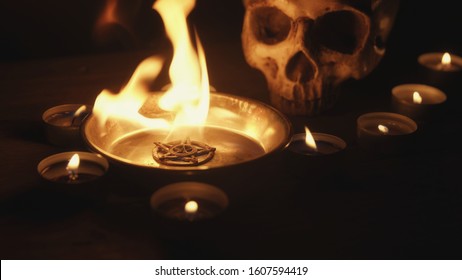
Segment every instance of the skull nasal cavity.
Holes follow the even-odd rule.
[[[287,78],[291,80],[291,81],[305,83],[312,80],[314,77],[315,71],[315,67],[311,61],[301,52],[296,53],[289,61],[286,67],[286,74]]]

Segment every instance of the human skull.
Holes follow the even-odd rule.
[[[371,72],[379,63],[385,52],[385,42],[391,30],[400,0],[244,0],[246,10],[242,31],[242,44],[245,57],[249,65],[260,70],[265,76],[270,94],[271,103],[285,113],[295,115],[315,115],[333,106],[337,96],[337,87],[348,78],[361,79]]]

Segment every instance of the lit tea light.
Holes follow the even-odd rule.
[[[390,153],[400,151],[408,145],[409,139],[417,130],[417,124],[411,119],[403,115],[385,112],[375,112],[373,113],[368,113],[361,116],[357,119],[357,138],[359,145],[369,150],[381,153]]]
[[[80,126],[82,122],[88,114],[87,106],[80,104],[66,104],[53,107],[45,111],[42,116],[42,119],[45,125],[45,131],[47,139],[51,144],[64,147],[68,147],[77,145],[81,143]]]
[[[154,192],[150,201],[151,208],[157,213],[164,217],[175,220],[186,221],[196,221],[208,219],[215,217],[227,208],[229,203],[228,197],[223,191],[216,187],[208,184],[197,182],[181,182],[165,186]]]
[[[77,185],[86,183],[97,179],[104,175],[107,171],[109,166],[107,160],[100,155],[86,152],[64,152],[66,153],[61,153],[50,156],[42,160],[38,165],[37,169],[39,174],[45,179],[52,182],[63,184]]]
[[[321,133],[311,133],[309,129],[305,125],[305,133],[295,134],[292,138],[292,140],[288,148],[291,151],[301,154],[311,156],[318,156],[334,154],[340,152],[346,148],[346,142],[340,138],[333,135]]]
[[[450,72],[454,72],[462,70],[462,58],[456,55],[447,53],[429,53],[423,54],[419,56],[418,61],[421,65],[435,71]]]
[[[422,84],[404,84],[396,86],[392,90],[392,105],[393,111],[419,121],[428,120],[435,117],[438,109],[440,109],[447,98],[446,94],[437,88]]]

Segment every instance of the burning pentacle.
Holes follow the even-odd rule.
[[[216,148],[210,146],[204,143],[197,141],[191,141],[189,138],[183,141],[175,141],[167,143],[155,142],[154,143],[155,146],[152,152],[152,155],[155,161],[161,164],[173,166],[195,166],[203,164],[207,162],[212,159],[215,153]]]

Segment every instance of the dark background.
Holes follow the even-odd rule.
[[[91,104],[103,88],[118,89],[130,75],[138,62],[148,55],[167,52],[168,46],[159,16],[152,10],[150,1],[132,0],[119,1],[119,23],[95,28],[106,1],[44,1],[2,1],[0,5],[0,81],[1,169],[0,254],[2,258],[37,259],[190,259],[194,258],[249,259],[460,259],[462,255],[460,159],[462,155],[460,147],[460,72],[448,83],[436,84],[448,94],[444,117],[425,129],[419,136],[414,149],[408,153],[384,158],[361,154],[356,144],[356,118],[362,113],[372,111],[389,111],[390,88],[400,83],[430,83],[423,69],[418,67],[417,58],[422,52],[447,51],[462,55],[461,17],[454,1],[402,1],[384,60],[366,79],[349,85],[333,110],[315,118],[291,117],[295,132],[301,132],[305,123],[315,130],[341,136],[349,144],[344,162],[335,162],[336,172],[328,165],[317,165],[295,157],[286,151],[271,165],[260,165],[223,176],[215,175],[204,179],[226,190],[231,202],[229,209],[216,219],[204,223],[178,224],[152,217],[147,201],[149,196],[132,196],[114,191],[104,206],[74,207],[38,191],[43,184],[36,173],[36,164],[46,156],[66,150],[53,147],[43,138],[40,116],[45,109],[58,104],[71,103]],[[264,78],[245,63],[240,48],[240,37],[244,8],[241,1],[199,0],[191,18],[201,36],[207,57],[211,83],[222,91],[268,101]],[[112,187],[133,188],[133,179],[111,169],[105,182]],[[166,183],[161,176],[151,183],[158,188]]]
[[[118,19],[117,23],[99,25],[98,20],[107,2],[102,0],[61,1],[55,0],[26,0],[8,1],[2,0],[0,6],[0,60],[7,61],[67,56],[114,51],[122,51],[155,47],[163,34],[162,24],[157,13],[151,9],[152,1],[140,0],[118,0],[115,14]],[[461,44],[462,38],[460,29],[462,21],[454,1],[445,0],[435,1],[403,0],[389,44],[389,51],[403,54],[412,54],[430,51],[457,51]],[[218,41],[239,40],[244,8],[241,0],[216,1],[212,0],[199,0],[190,20],[197,26],[200,33],[212,34]]]

